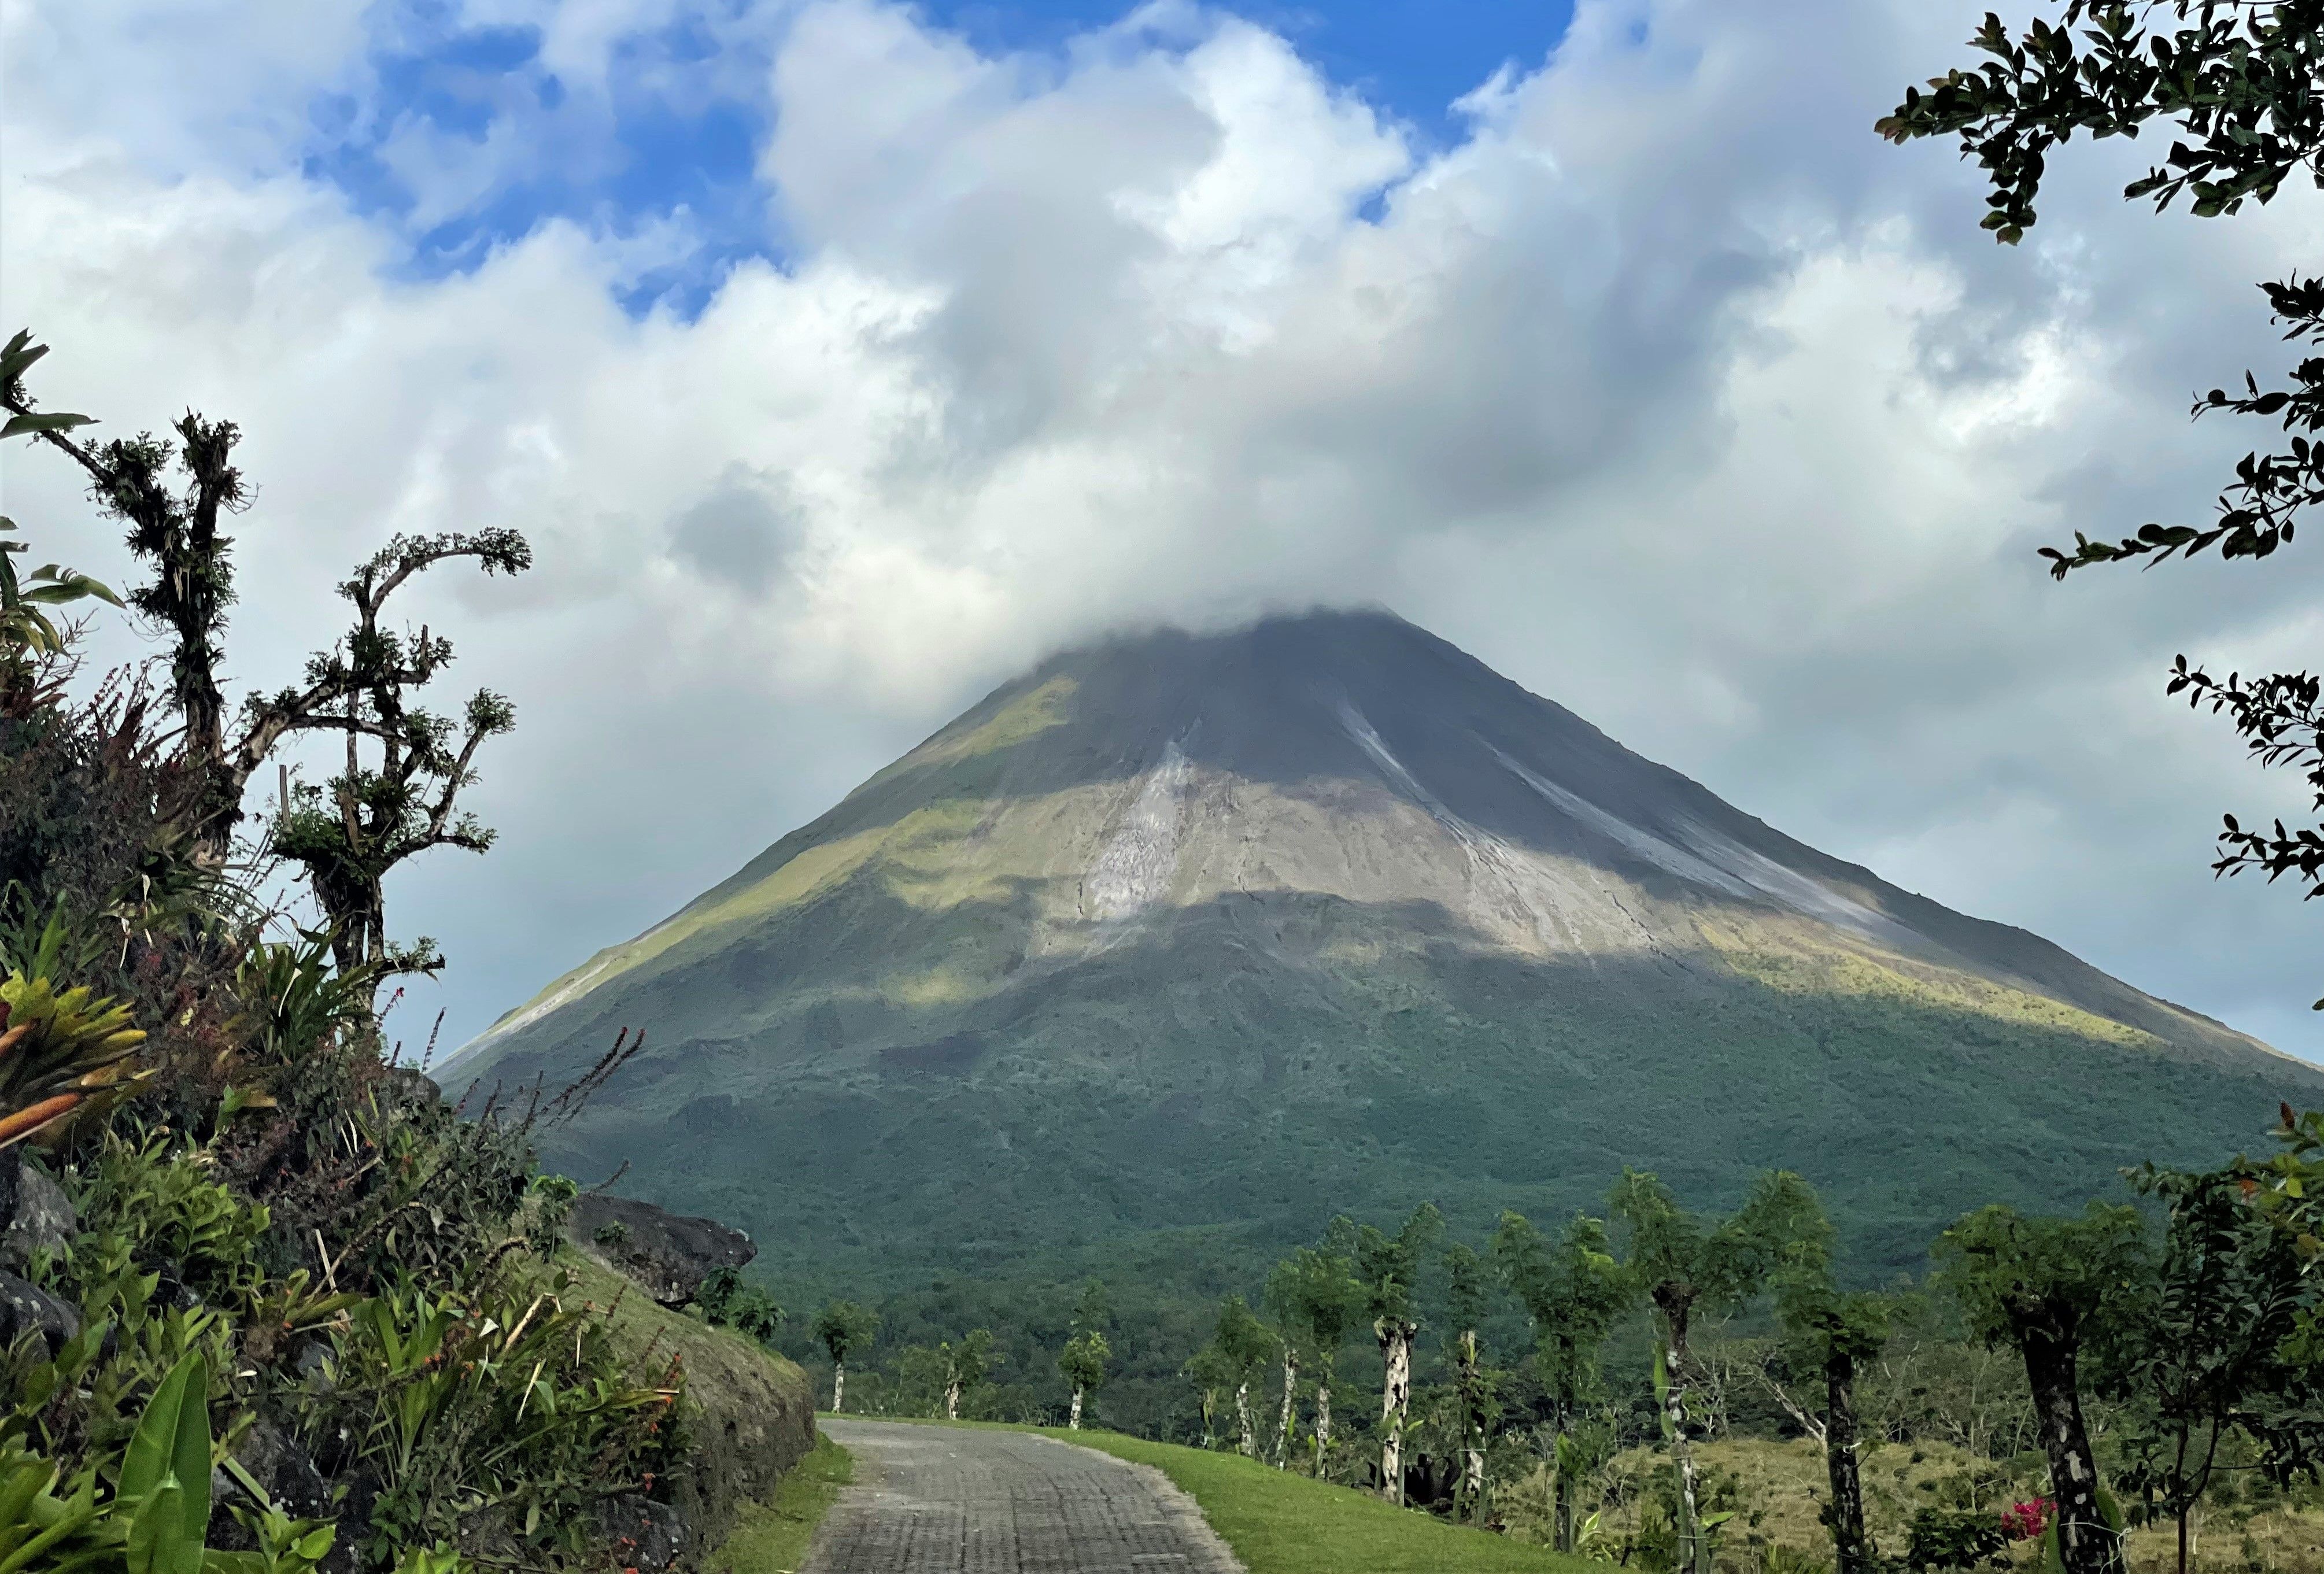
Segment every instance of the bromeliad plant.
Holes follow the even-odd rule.
[[[321,1441],[343,1437],[355,1458],[331,1460],[336,1468],[369,1468],[383,1484],[373,1514],[372,1558],[385,1562],[399,1549],[448,1539],[464,1517],[493,1511],[511,1535],[567,1551],[579,1551],[595,1506],[610,1495],[649,1490],[678,1444],[673,1428],[679,1375],[674,1366],[657,1387],[641,1387],[623,1377],[602,1320],[579,1304],[567,1307],[570,1282],[561,1274],[538,1289],[513,1275],[478,1293],[444,1293],[405,1284],[355,1305],[337,1337],[331,1393],[314,1401],[306,1428]]]
[[[60,1486],[57,1466],[12,1438],[0,1439],[0,1569],[54,1571],[101,1570],[124,1574],[311,1574],[331,1550],[337,1528],[319,1522],[291,1519],[273,1505],[259,1485],[228,1456],[224,1467],[259,1506],[232,1509],[256,1542],[256,1551],[229,1551],[207,1547],[214,1454],[208,1394],[209,1373],[202,1355],[189,1352],[172,1367],[146,1404],[107,1496],[100,1495],[100,1471],[88,1465]]]
[[[111,1100],[152,1073],[133,1070],[128,1063],[147,1035],[132,1025],[129,1008],[79,986],[59,990],[47,971],[48,945],[27,970],[15,971],[0,980],[0,1149],[51,1129],[98,1100]],[[60,936],[62,925],[52,924],[50,935]]]

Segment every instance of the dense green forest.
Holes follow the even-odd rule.
[[[2324,1354],[2315,1190],[2324,1176],[2324,1117],[2285,1110],[2273,1142],[2202,1172],[2144,1167],[2079,1216],[2043,1219],[1996,1204],[1968,1214],[1932,1242],[1932,1269],[1918,1282],[1858,1288],[1812,1188],[1774,1171],[1732,1214],[1693,1214],[1655,1176],[1627,1171],[1609,1193],[1607,1220],[1577,1213],[1546,1232],[1513,1212],[1482,1242],[1448,1242],[1432,1205],[1385,1228],[1339,1220],[1259,1280],[1207,1307],[1144,1286],[1116,1297],[1102,1281],[1040,1286],[940,1280],[870,1308],[837,1302],[776,1338],[830,1385],[843,1362],[847,1410],[1102,1426],[1251,1456],[1400,1498],[1413,1506],[1639,1567],[1958,1568],[2006,1560],[2018,1542],[2092,1568],[2116,1564],[2123,1534],[2138,1566],[2189,1566],[2204,1529],[2235,1535],[2237,1567],[2311,1567],[2324,1510]],[[2051,1483],[2089,1483],[2080,1503]]]

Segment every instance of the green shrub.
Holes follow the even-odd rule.
[[[639,1387],[624,1376],[602,1319],[565,1302],[569,1282],[560,1274],[544,1283],[512,1274],[473,1293],[430,1290],[412,1282],[388,1289],[355,1305],[332,1336],[331,1385],[307,1402],[301,1427],[336,1472],[367,1467],[381,1481],[367,1551],[375,1563],[392,1562],[401,1549],[450,1541],[466,1515],[493,1510],[510,1534],[546,1550],[582,1551],[595,1505],[613,1494],[650,1491],[682,1444],[672,1427],[680,1374],[673,1367],[659,1387]]]
[[[1997,1513],[1923,1507],[1914,1512],[1907,1527],[1908,1544],[1904,1560],[1906,1567],[1917,1570],[1962,1569],[1997,1565],[2006,1560],[2008,1536]]]

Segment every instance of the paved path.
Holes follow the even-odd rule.
[[[799,1574],[1243,1574],[1241,1566],[1204,1521],[1193,1502],[1156,1470],[1034,1434],[880,1422],[823,1420],[818,1427],[853,1453],[856,1477],[831,1510]]]

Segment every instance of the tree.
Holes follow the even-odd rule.
[[[1494,1417],[1492,1378],[1482,1367],[1479,1330],[1489,1311],[1489,1283],[1483,1264],[1472,1249],[1457,1242],[1444,1255],[1447,1281],[1446,1306],[1452,1330],[1448,1351],[1455,1375],[1454,1386],[1462,1431],[1462,1468],[1456,1490],[1456,1512],[1459,1518],[1473,1523],[1483,1518],[1487,1430]]]
[[[1059,1366],[1073,1388],[1068,1428],[1078,1431],[1082,1423],[1085,1395],[1094,1394],[1105,1381],[1111,1351],[1104,1334],[1093,1327],[1075,1333],[1065,1344],[1059,1357]]]
[[[1073,1389],[1069,1423],[1071,1430],[1080,1429],[1085,1395],[1094,1393],[1105,1380],[1111,1351],[1104,1331],[1111,1321],[1111,1312],[1103,1284],[1093,1276],[1084,1283],[1071,1321],[1071,1334],[1058,1361]]]
[[[2179,1574],[2189,1566],[2191,1514],[2212,1483],[2223,1439],[2238,1430],[2261,1441],[2280,1475],[2310,1466],[2324,1411],[2324,1378],[2298,1339],[2313,1297],[2294,1238],[2278,1229],[2246,1190],[2240,1165],[2199,1174],[2149,1166],[2133,1175],[2139,1190],[2168,1208],[2159,1254],[2135,1303],[2120,1321],[2106,1387],[2129,1404],[2126,1485],[2142,1495],[2146,1514],[2175,1521]]]
[[[1668,1189],[1654,1174],[1627,1168],[1609,1196],[1611,1212],[1628,1236],[1624,1269],[1655,1312],[1657,1393],[1676,1470],[1681,1571],[1710,1574],[1711,1549],[1700,1512],[1699,1482],[1689,1434],[1689,1386],[1698,1377],[1689,1339],[1693,1318],[1733,1309],[1757,1291],[1774,1265],[1782,1242],[1792,1238],[1799,1205],[1799,1178],[1778,1172],[1764,1176],[1741,1210],[1723,1220],[1710,1221],[1681,1209]]]
[[[1403,1441],[1409,1417],[1413,1342],[1419,1330],[1416,1289],[1422,1255],[1442,1228],[1441,1215],[1432,1202],[1416,1209],[1393,1238],[1370,1226],[1363,1226],[1355,1246],[1356,1270],[1383,1359],[1381,1492],[1399,1506],[1404,1503]]]
[[[0,716],[23,717],[32,704],[34,662],[40,658],[61,656],[65,636],[42,609],[94,599],[119,607],[123,604],[112,590],[91,577],[51,562],[20,576],[14,557],[28,549],[26,542],[0,540]],[[22,374],[48,353],[48,346],[31,345],[30,330],[23,330],[0,347],[0,387],[12,396],[8,407],[13,412],[25,403],[22,391]],[[18,437],[36,439],[46,433],[64,434],[93,423],[90,417],[61,412],[34,414],[27,409],[0,423],[0,440]],[[0,515],[0,535],[14,535],[20,529],[14,520]]]
[[[458,793],[476,779],[473,760],[484,740],[512,729],[514,710],[504,697],[486,688],[467,698],[457,721],[416,705],[411,696],[434,680],[453,658],[450,642],[425,629],[402,636],[379,624],[383,603],[415,575],[442,562],[469,557],[489,572],[520,572],[530,564],[529,548],[513,530],[489,531],[396,538],[337,588],[357,611],[355,627],[336,647],[309,659],[308,692],[330,695],[309,707],[302,729],[337,729],[345,738],[345,767],[324,787],[300,784],[282,805],[274,831],[275,851],[302,866],[332,931],[335,953],[343,970],[367,967],[381,974],[437,971],[443,960],[425,937],[409,948],[392,943],[385,933],[383,880],[389,870],[420,852],[443,845],[484,853],[495,838],[472,814],[456,813]]]
[[[695,1296],[696,1304],[710,1322],[733,1329],[761,1344],[771,1346],[788,1313],[767,1292],[743,1279],[736,1267],[723,1264],[706,1275]]]
[[[2069,0],[2057,23],[2034,19],[2016,36],[1992,13],[1969,41],[1988,60],[1913,88],[1875,130],[1894,142],[1953,134],[1990,179],[1984,227],[2014,245],[2032,226],[2051,151],[2078,135],[2135,137],[2149,121],[2169,121],[2178,134],[2165,160],[2124,189],[2125,200],[2153,199],[2158,213],[2182,197],[2196,217],[2232,216],[2248,201],[2267,204],[2298,170],[2324,180],[2324,5],[2313,0],[2268,5],[2228,5],[2220,0]],[[2292,541],[2300,516],[2324,497],[2324,357],[2307,356],[2285,383],[2264,391],[2247,371],[2242,395],[2217,387],[2193,400],[2197,416],[2221,410],[2278,421],[2290,438],[2274,451],[2246,455],[2208,525],[2147,523],[2119,541],[2091,540],[2078,531],[2072,548],[2043,548],[2055,576],[2097,564],[2192,556],[2215,546],[2223,558],[2264,559]],[[2305,671],[2218,680],[2179,656],[2166,690],[2227,716],[2262,767],[2293,767],[2306,776],[2313,809],[2324,810],[2324,683]],[[2270,880],[2295,871],[2315,895],[2324,894],[2324,827],[2247,827],[2225,816],[2215,871],[2264,870]],[[2295,276],[2261,286],[2290,343],[2324,340],[2324,278]]]
[[[940,1343],[937,1352],[943,1367],[945,1414],[948,1419],[957,1419],[963,1396],[984,1380],[993,1338],[989,1329],[978,1328],[956,1344],[947,1340]]]
[[[1261,1304],[1275,1321],[1282,1376],[1282,1400],[1276,1432],[1274,1453],[1277,1468],[1286,1469],[1295,1422],[1296,1392],[1304,1347],[1312,1341],[1313,1333],[1303,1302],[1304,1286],[1301,1282],[1304,1266],[1296,1254],[1274,1265],[1262,1291]]]
[[[1773,1276],[1778,1316],[1786,1337],[1821,1381],[1823,1401],[1820,1416],[1812,1416],[1778,1385],[1777,1399],[1823,1446],[1831,1499],[1826,1512],[1835,1550],[1836,1574],[1871,1574],[1877,1566],[1877,1553],[1866,1530],[1855,1387],[1860,1366],[1876,1358],[1887,1341],[1892,1312],[1890,1299],[1873,1293],[1840,1292],[1835,1283],[1831,1249],[1832,1229],[1813,1195],[1802,1182],[1787,1241]]]
[[[64,647],[63,634],[42,609],[94,599],[119,607],[123,604],[112,589],[87,575],[51,562],[20,577],[13,558],[28,549],[24,542],[0,540],[0,716],[22,715],[32,703],[33,661],[39,658],[61,656]],[[52,411],[45,414],[13,413],[0,428],[0,440],[15,437],[36,438],[46,433],[64,434],[92,422],[89,417]],[[0,347],[0,388],[16,393],[20,403],[22,373],[49,352],[46,345],[32,345],[26,329]],[[14,534],[20,529],[14,520],[0,515],[0,535]]]
[[[82,469],[99,509],[128,525],[127,546],[152,574],[128,603],[163,630],[171,646],[171,700],[184,722],[181,799],[171,811],[200,868],[224,867],[250,778],[288,736],[317,731],[343,733],[348,745],[346,772],[327,789],[307,789],[282,805],[284,852],[306,867],[324,913],[344,932],[335,943],[342,966],[370,961],[391,971],[436,966],[432,947],[390,948],[379,920],[379,877],[401,860],[432,846],[488,847],[491,833],[453,810],[458,791],[471,781],[475,746],[512,724],[508,702],[486,690],[470,699],[459,724],[411,707],[406,695],[433,678],[452,658],[449,642],[425,631],[401,637],[379,626],[385,602],[414,575],[451,558],[474,558],[487,574],[522,572],[531,562],[523,537],[508,529],[395,539],[339,588],[357,606],[357,625],[337,646],[309,659],[304,683],[249,699],[233,718],[220,675],[233,585],[232,541],[221,526],[249,503],[249,487],[232,460],[239,428],[189,411],[173,424],[175,442],[148,434],[92,446],[70,435],[85,418],[38,414],[22,377],[40,352],[20,333],[0,357],[0,406],[13,417],[7,427],[55,447]],[[369,766],[357,758],[364,739],[382,755]]]
[[[1214,1339],[1203,1344],[1181,1368],[1181,1375],[1194,1384],[1198,1396],[1201,1430],[1200,1447],[1207,1451],[1217,1447],[1216,1415],[1220,1393],[1231,1392],[1235,1379],[1230,1365]]]
[[[2056,1545],[2064,1574],[2117,1574],[2125,1567],[2118,1528],[2106,1511],[2081,1403],[2079,1369],[2086,1347],[2136,1293],[2147,1265],[2142,1222],[2135,1209],[2092,1202],[2080,1218],[2029,1219],[2005,1206],[1991,1205],[1964,1217],[1941,1237],[1936,1248],[1942,1280],[1959,1302],[1975,1335],[2018,1351],[2033,1394],[2056,1505]]]
[[[1636,1304],[1637,1286],[1612,1256],[1603,1222],[1579,1213],[1569,1222],[1554,1250],[1521,1213],[1504,1212],[1492,1244],[1501,1278],[1525,1305],[1535,1331],[1536,1363],[1551,1407],[1554,1541],[1558,1551],[1575,1551],[1573,1487],[1577,1462],[1570,1433],[1581,1407],[1597,1394],[1599,1351],[1618,1321]]]
[[[876,1335],[879,1323],[878,1314],[852,1302],[835,1300],[827,1302],[817,1314],[813,1325],[813,1335],[824,1344],[835,1367],[833,1413],[843,1413],[847,1358],[851,1352],[869,1343]]]
[[[1255,1377],[1277,1358],[1277,1341],[1240,1295],[1230,1295],[1224,1300],[1211,1345],[1217,1357],[1214,1369],[1233,1394],[1238,1424],[1239,1451],[1254,1459],[1259,1454],[1249,1388]]]
[[[1291,1427],[1290,1400],[1302,1346],[1314,1363],[1316,1385],[1313,1473],[1321,1479],[1332,1429],[1331,1405],[1337,1357],[1359,1315],[1365,1292],[1352,1275],[1353,1224],[1343,1218],[1333,1220],[1319,1247],[1299,1248],[1276,1266],[1268,1282],[1264,1301],[1285,1330],[1286,1401],[1283,1431],[1286,1446]]]

